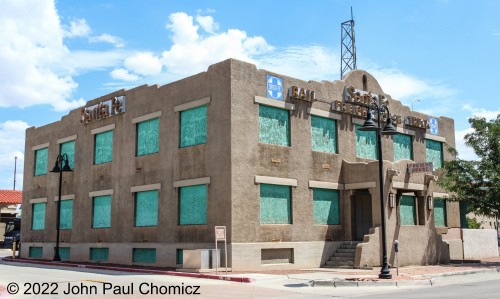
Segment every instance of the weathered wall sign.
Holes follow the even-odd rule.
[[[422,128],[426,129],[429,128],[429,122],[430,121],[419,118],[410,116],[407,116],[405,119],[405,124],[409,126],[417,127],[418,128]]]
[[[413,173],[428,172],[432,172],[433,170],[433,162],[424,162],[422,163],[415,163],[409,164],[407,165],[407,169],[408,173]]]
[[[378,102],[378,96],[374,95],[370,92],[363,91],[357,90],[351,86],[344,89],[344,97],[343,101],[332,101],[331,110],[350,114],[354,116],[362,117],[366,117],[367,113],[368,107],[372,100]],[[398,115],[392,114],[390,115],[393,125],[402,124],[402,117]],[[387,113],[383,112],[382,115],[382,120],[387,120]],[[388,101],[383,98],[382,100],[387,106]]]
[[[105,118],[119,114],[125,112],[125,106],[126,100],[125,96],[118,96],[120,97],[115,97],[106,101],[101,102],[92,106],[81,108],[81,123],[85,124],[97,120]]]
[[[313,102],[317,100],[315,91],[309,90],[303,88],[299,88],[295,86],[289,87],[288,94],[290,98],[298,99],[310,102]]]

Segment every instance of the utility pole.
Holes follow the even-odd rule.
[[[17,156],[15,156],[15,160],[14,175],[14,183],[13,190],[16,190],[16,174],[17,160]]]

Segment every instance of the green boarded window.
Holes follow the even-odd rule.
[[[438,227],[443,227],[447,226],[446,211],[446,201],[441,198],[434,198],[434,216],[435,226]]]
[[[158,143],[159,139],[159,119],[155,118],[150,120],[144,121],[137,124],[137,156],[141,156],[156,153],[159,151],[159,147]]]
[[[35,176],[45,175],[47,173],[48,153],[48,148],[44,148],[35,151]]]
[[[206,119],[207,115],[207,106],[201,106],[188,110],[182,111],[180,115],[180,147],[186,147],[206,143],[207,127],[207,123]]]
[[[60,147],[60,151],[61,155],[66,154],[68,157],[68,164],[72,170],[73,168],[74,170],[74,162],[75,144],[75,140],[67,142],[61,144]]]
[[[154,190],[150,191],[138,192],[136,193],[135,214],[135,226],[154,226],[158,225],[158,190]]]
[[[362,158],[373,159],[377,159],[376,132],[374,131],[361,131],[357,130],[362,127],[355,124],[356,138],[356,156]]]
[[[108,261],[109,255],[109,248],[90,248],[90,255],[89,259],[92,261],[99,261],[103,262]]]
[[[95,145],[94,160],[94,164],[100,164],[110,162],[112,161],[113,138],[113,131],[112,130],[101,133],[95,135]]]
[[[416,224],[415,203],[415,197],[413,196],[402,195],[400,199],[400,213],[401,225],[414,225]]]
[[[72,222],[73,204],[73,200],[62,200],[61,203],[60,210],[61,208],[60,215],[60,229],[72,229]]]
[[[332,119],[315,116],[311,116],[311,134],[312,150],[315,151],[331,153],[337,153],[337,145],[336,126],[336,122]]]
[[[156,249],[142,248],[134,248],[133,251],[133,262],[136,263],[156,263]]]
[[[32,226],[32,230],[43,230],[45,227],[45,225],[46,203],[34,203],[33,205]]]
[[[183,264],[183,249],[176,249],[176,264],[181,265]]]
[[[259,142],[284,146],[290,146],[290,128],[289,111],[277,108],[259,105]]]
[[[43,254],[43,247],[29,247],[29,257],[32,258],[42,258]]]
[[[206,224],[206,185],[197,185],[184,187],[179,188],[179,225]]]
[[[408,135],[398,134],[397,134],[393,136],[394,154],[394,161],[403,160],[401,159],[413,160],[413,154],[412,137]]]
[[[426,162],[433,162],[434,169],[442,168],[443,164],[442,142],[440,142],[426,139]]]
[[[339,219],[339,195],[338,190],[322,189],[313,189],[313,204],[314,224],[329,224],[331,225],[340,224]]]
[[[292,224],[291,201],[291,187],[279,185],[260,184],[260,224]]]
[[[59,250],[59,252],[61,260],[70,260],[70,248],[68,247],[60,247]]]
[[[107,228],[111,227],[111,198],[110,194],[105,196],[99,196],[93,198],[93,209],[92,228]]]

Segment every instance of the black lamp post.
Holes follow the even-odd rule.
[[[72,170],[69,165],[69,162],[67,154],[59,154],[56,159],[55,166],[50,172],[59,173],[59,191],[58,195],[59,195],[57,203],[57,214],[56,231],[57,229],[56,238],[56,243],[55,252],[54,256],[53,261],[61,261],[59,250],[60,228],[60,214],[61,204],[62,182],[62,172],[71,172]]]
[[[368,106],[367,117],[363,127],[358,129],[361,131],[376,131],[377,135],[377,146],[379,170],[379,182],[381,213],[382,246],[383,252],[383,264],[378,278],[387,279],[393,278],[388,265],[387,253],[386,238],[385,202],[384,197],[383,161],[382,154],[381,138],[382,134],[387,135],[393,135],[397,133],[396,129],[392,124],[389,110],[386,104],[381,101],[385,98],[381,95],[378,95],[378,104],[376,99],[372,98]],[[381,113],[383,113],[386,112],[387,118],[386,124],[383,130],[381,128]],[[371,111],[375,111],[377,114],[378,127],[373,120]]]

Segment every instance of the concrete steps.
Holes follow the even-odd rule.
[[[362,243],[358,241],[344,241],[341,245],[331,257],[326,262],[323,267],[328,268],[339,268],[350,269],[354,268],[354,264],[356,248],[357,244]]]

